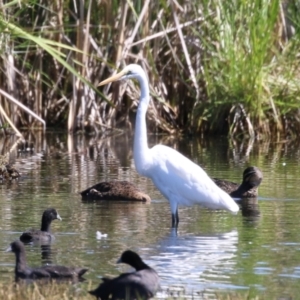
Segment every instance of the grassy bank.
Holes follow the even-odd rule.
[[[0,283],[0,295],[1,299],[12,300],[95,300],[96,298],[88,293],[78,284],[73,285],[69,284],[54,284],[41,285],[36,283],[31,285],[24,285],[6,284]],[[213,293],[210,291],[201,293],[201,292],[195,293],[192,295],[176,291],[167,291],[171,294],[168,296],[164,293],[164,297],[159,299],[171,300],[198,299],[206,299],[235,300],[252,299],[254,298],[258,300],[265,298],[255,294],[247,291],[238,293],[238,292],[223,293],[221,292]],[[154,300],[159,298],[155,297]],[[89,284],[89,289],[91,285]]]
[[[221,133],[235,136],[244,135],[252,136],[273,135],[296,136],[300,128],[300,105],[299,6],[295,0],[286,2],[261,0],[237,2],[203,1],[165,4],[165,2],[138,1],[79,2],[69,1],[44,4],[41,0],[32,0],[24,2],[12,1],[3,6],[0,20],[2,47],[0,52],[2,64],[0,89],[1,131],[7,131],[7,125],[19,127],[61,126],[72,132],[77,131],[106,133],[120,126],[129,126],[133,119],[139,93],[137,84],[119,85],[115,83],[109,91],[106,86],[100,92],[94,87],[98,82],[126,64],[134,62],[140,63],[148,73],[154,109],[150,107],[148,114],[149,125],[159,131],[171,133],[183,131],[191,133]]]
[[[89,299],[91,300],[96,298],[90,295],[79,286],[81,285],[61,284],[46,284],[42,285],[38,284],[24,285],[17,285],[13,283],[9,284],[0,283],[0,295],[1,299],[14,300],[45,300],[49,299],[54,300],[60,300],[64,299],[73,300],[85,300]]]

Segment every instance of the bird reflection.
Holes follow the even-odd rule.
[[[258,198],[256,197],[254,198],[242,198],[239,202],[241,209],[241,211],[245,221],[253,222],[254,221],[258,221],[260,217],[260,212],[258,202]]]
[[[41,247],[41,254],[42,262],[44,265],[48,264],[52,264],[52,257],[51,244],[42,244]]]
[[[234,230],[224,233],[205,233],[197,235],[187,235],[189,234],[180,235],[174,227],[165,238],[161,240],[156,248],[158,254],[156,264],[151,262],[155,267],[161,278],[162,293],[174,290],[178,291],[181,288],[190,295],[191,292],[194,293],[219,285],[231,285],[230,273],[234,274],[234,268],[235,268],[238,239],[238,232]],[[224,274],[224,268],[226,268],[226,272]],[[153,257],[154,261],[157,258]]]

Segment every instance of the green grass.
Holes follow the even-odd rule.
[[[255,1],[229,2],[213,1],[214,7],[207,9],[211,14],[204,23],[202,30],[198,34],[204,46],[203,56],[204,66],[202,77],[205,83],[208,102],[199,102],[195,113],[206,117],[210,124],[213,131],[218,130],[218,121],[227,117],[229,127],[239,127],[237,131],[250,133],[246,119],[250,121],[257,133],[263,133],[267,134],[273,131],[279,130],[283,132],[283,118],[287,113],[292,111],[300,104],[299,83],[299,59],[298,50],[300,45],[299,32],[290,41],[282,41],[283,28],[279,29],[282,24],[279,14],[282,8],[280,1]],[[202,7],[209,7],[209,2],[205,2]],[[241,106],[245,112],[241,114]],[[209,32],[209,38],[204,34]]]

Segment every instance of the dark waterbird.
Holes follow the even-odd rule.
[[[20,236],[20,240],[25,243],[36,242],[34,241],[45,242],[49,242],[54,239],[54,236],[51,234],[50,229],[51,222],[56,219],[61,220],[62,220],[58,213],[57,212],[54,208],[49,208],[44,211],[44,212],[42,216],[41,224],[41,228],[40,230],[34,229],[30,229],[26,231]]]
[[[248,167],[244,170],[243,175],[242,183],[240,184],[235,183],[221,179],[213,178],[213,180],[216,184],[217,185],[226,192],[232,197],[237,198],[246,198],[257,197],[258,193],[258,187],[262,181],[263,177],[263,175],[260,169],[254,166],[249,166],[251,167]]]
[[[150,202],[151,198],[146,194],[142,192],[133,184],[127,181],[113,181],[109,182],[102,182],[95,185],[81,192],[82,199],[87,200],[122,200],[133,201]]]
[[[18,240],[11,243],[9,248],[6,250],[15,253],[16,260],[15,271],[15,276],[16,280],[23,279],[69,279],[76,280],[80,278],[88,269],[84,268],[73,267],[69,267],[57,265],[46,265],[39,267],[32,268],[27,266],[25,249],[24,244]]]
[[[93,295],[98,299],[104,300],[108,299],[115,300],[119,299],[142,300],[148,299],[154,296],[159,286],[159,279],[158,275],[156,271],[143,262],[139,255],[133,251],[127,250],[121,256],[117,263],[125,263],[131,266],[137,270],[131,273],[124,273],[117,277],[112,279],[108,278],[102,278],[103,282],[98,286],[98,288],[92,291],[88,292]]]

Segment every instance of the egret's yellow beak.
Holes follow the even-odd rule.
[[[119,80],[119,79],[127,73],[125,72],[127,71],[123,70],[122,71],[110,77],[105,80],[100,82],[98,85],[99,86],[101,86],[109,83],[112,82]]]

